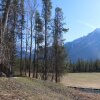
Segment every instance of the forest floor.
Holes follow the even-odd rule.
[[[60,84],[53,83],[51,82],[38,80],[30,78],[24,77],[14,77],[10,78],[0,78],[0,100],[100,100],[100,95],[98,94],[92,93],[88,93],[80,91],[75,89],[69,88],[59,83]]]

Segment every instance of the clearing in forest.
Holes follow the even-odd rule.
[[[100,73],[69,73],[65,75],[64,75],[61,81],[61,83],[65,85],[66,86],[76,87],[89,88],[100,89]]]

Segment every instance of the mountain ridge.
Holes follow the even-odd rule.
[[[95,29],[93,32],[92,32],[87,35],[88,36],[84,36],[75,40],[74,41],[65,43],[65,47],[67,52],[68,52],[68,55],[72,62],[76,62],[78,59],[89,60],[93,60],[100,59],[100,28]]]

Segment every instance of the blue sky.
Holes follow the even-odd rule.
[[[51,0],[53,5],[53,10],[54,12],[54,8],[57,7],[61,7],[63,11],[64,15],[64,19],[65,17],[64,22],[66,23],[66,27],[69,28],[69,32],[67,32],[64,36],[65,40],[66,39],[65,43],[66,42],[72,41],[78,38],[86,35],[91,32],[97,28],[100,28],[100,0]],[[42,0],[38,0],[39,3]],[[41,3],[40,4],[41,6]]]
[[[54,8],[58,6],[61,7],[64,13],[65,20],[64,20],[66,23],[66,27],[70,28],[69,29],[69,32],[66,33],[66,35],[64,35],[64,39],[65,38],[67,42],[83,36],[86,35],[94,30],[94,29],[99,28],[100,28],[100,0],[52,0],[53,4],[53,6]]]

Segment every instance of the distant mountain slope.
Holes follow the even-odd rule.
[[[65,44],[66,52],[67,50],[70,59],[74,62],[78,60],[79,58],[85,60],[93,60],[100,59],[100,28],[98,28],[92,32],[88,35],[81,38],[77,39],[72,42],[69,42]]]

